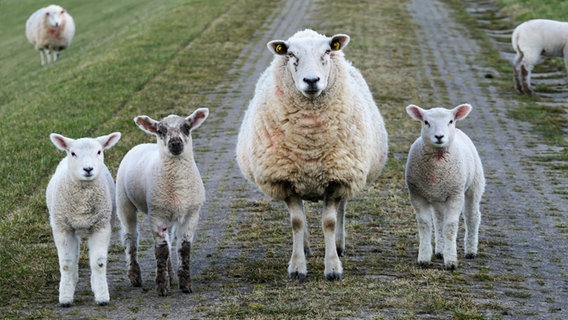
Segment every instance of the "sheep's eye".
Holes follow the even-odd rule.
[[[184,135],[188,136],[190,133],[190,126],[186,124],[184,124],[183,126],[182,124],[181,130]]]
[[[164,136],[166,135],[168,130],[167,129],[167,128],[161,125],[159,125],[157,129],[156,130],[156,131],[159,135]]]
[[[425,119],[424,124],[429,127],[430,127],[430,123],[426,120]]]
[[[330,48],[329,50],[328,48],[325,52],[325,54],[330,54],[331,52]]]
[[[450,120],[449,124],[453,124],[454,122],[454,120]]]
[[[77,156],[75,152],[71,152],[71,156],[74,157],[76,157]]]
[[[100,154],[102,153],[100,149],[97,153],[97,155],[102,155]]]

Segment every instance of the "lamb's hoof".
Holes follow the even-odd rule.
[[[311,251],[310,248],[305,246],[304,249],[304,253],[306,256],[310,256],[311,255]]]
[[[68,302],[64,303],[59,303],[59,306],[63,308],[67,308],[71,307],[72,303],[71,302]]]
[[[477,256],[477,254],[473,253],[467,253],[465,256],[466,259],[475,259]]]
[[[449,262],[451,263],[444,264],[444,269],[450,271],[456,270],[457,268],[457,264],[459,263],[455,262]]]
[[[159,296],[164,297],[168,296],[169,290],[170,289],[166,286],[162,285],[157,285],[156,287],[156,291],[157,291]]]
[[[131,266],[128,270],[128,277],[133,287],[142,287],[142,282],[140,266],[137,264]]]
[[[297,280],[301,282],[304,282],[306,279],[306,275],[305,273],[295,272],[291,272],[293,273],[289,273],[289,279],[293,280]]]
[[[345,248],[343,248],[337,247],[336,250],[339,257],[344,257],[346,255],[346,251]]]
[[[327,280],[332,281],[341,281],[342,279],[342,274],[340,273],[333,272],[325,275]]]
[[[192,287],[184,287],[180,286],[181,291],[184,293],[188,294],[193,292],[191,288]]]
[[[429,268],[430,266],[431,268],[431,262],[427,261],[419,261],[418,264],[419,267],[425,269]]]
[[[98,306],[107,306],[109,305],[109,301],[104,301],[100,302],[97,302]]]
[[[443,258],[443,254],[441,253],[435,253],[434,255],[436,259],[438,259],[442,260]]]

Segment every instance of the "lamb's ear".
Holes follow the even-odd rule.
[[[472,106],[469,104],[461,104],[453,109],[452,111],[456,120],[461,120],[465,118],[471,111],[472,110]]]
[[[421,121],[423,120],[423,109],[415,105],[411,104],[406,107],[406,111],[414,120]]]
[[[138,125],[139,128],[146,132],[150,134],[157,134],[157,128],[158,122],[147,116],[143,115],[142,116],[138,116],[134,118],[134,122]]]
[[[274,40],[267,43],[268,50],[269,49],[273,54],[279,55],[283,55],[287,54],[288,50],[288,46],[285,41],[279,40]]]
[[[209,112],[209,108],[200,108],[196,110],[191,114],[191,115],[186,118],[186,121],[190,124],[191,130],[198,128],[205,120],[208,116]]]
[[[343,34],[336,34],[331,38],[330,42],[330,46],[332,50],[333,51],[337,51],[341,50],[345,47],[346,47],[350,40],[350,36]]]
[[[101,144],[104,150],[109,149],[115,145],[120,139],[121,137],[121,133],[119,132],[115,132],[108,135],[99,137],[97,139]]]
[[[59,134],[55,133],[51,133],[50,135],[50,139],[52,142],[59,150],[66,151],[68,150],[70,145],[74,140],[63,136]]]

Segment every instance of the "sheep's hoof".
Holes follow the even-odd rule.
[[[142,287],[142,282],[140,266],[136,263],[131,265],[128,270],[128,277],[133,287]]]
[[[190,286],[180,286],[181,291],[184,293],[188,294],[193,292]]]
[[[306,279],[306,274],[298,272],[291,272],[293,273],[289,273],[289,278],[293,280],[299,280],[300,282],[304,282]]]
[[[457,269],[457,262],[450,262],[452,263],[445,264],[444,267],[445,270],[452,271]]]
[[[339,257],[344,257],[346,255],[346,251],[345,248],[343,248],[337,247],[336,250]]]
[[[427,261],[419,261],[418,264],[419,267],[425,269],[430,267],[431,266],[431,262]]]
[[[311,255],[311,251],[310,248],[305,246],[304,249],[304,253],[306,256],[310,256]]]
[[[330,281],[338,281],[342,280],[342,275],[341,273],[337,273],[333,272],[333,273],[326,274],[326,279]]]
[[[435,253],[435,258],[442,260],[443,258],[443,254],[441,253]]]
[[[73,303],[69,302],[67,303],[60,303],[59,306],[63,308],[67,308],[71,307],[71,304]]]
[[[477,254],[473,253],[467,253],[465,256],[466,259],[475,259],[477,256]]]
[[[107,306],[109,305],[109,301],[103,301],[102,302],[98,302],[96,303],[100,306]]]

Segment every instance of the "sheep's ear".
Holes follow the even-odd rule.
[[[332,37],[330,41],[330,46],[333,51],[337,51],[341,50],[345,47],[346,47],[350,40],[350,36],[343,34],[337,34]]]
[[[59,149],[63,151],[67,151],[68,150],[70,145],[74,140],[55,133],[51,133],[53,134],[50,134],[50,139],[55,146]]]
[[[209,109],[207,108],[200,108],[196,110],[195,110],[191,115],[186,118],[186,121],[190,124],[191,130],[198,128],[205,120],[208,117],[209,113]]]
[[[415,105],[411,104],[406,107],[406,111],[414,120],[421,121],[423,120],[423,109]]]
[[[274,41],[270,41],[267,45],[268,49],[274,54],[279,55],[283,55],[287,54],[288,50],[288,46],[285,41],[279,40],[272,40]]]
[[[121,133],[119,132],[115,132],[108,135],[99,137],[97,139],[101,144],[104,150],[109,149],[115,145],[120,139],[121,137]]]
[[[461,120],[465,118],[471,111],[472,110],[472,106],[469,104],[461,104],[453,109],[452,111],[456,120]]]
[[[147,116],[143,115],[142,116],[138,116],[134,118],[134,122],[138,125],[139,128],[146,132],[150,134],[157,134],[157,130],[158,122],[155,120]]]

